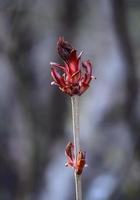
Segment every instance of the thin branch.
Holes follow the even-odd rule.
[[[76,96],[71,97],[72,107],[72,111],[73,127],[73,132],[74,146],[74,150],[75,160],[77,160],[77,156],[80,150],[80,145],[79,138],[80,134],[79,123],[79,96],[75,95]],[[76,200],[82,200],[82,192],[81,179],[81,175],[78,175],[75,170],[74,173],[75,180],[76,196]]]

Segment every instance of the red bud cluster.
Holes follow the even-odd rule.
[[[92,65],[90,61],[89,60],[82,62],[82,66],[81,68],[80,61],[82,53],[82,51],[77,57],[77,53],[76,49],[72,48],[72,46],[66,41],[65,41],[63,37],[59,37],[57,44],[58,53],[61,58],[63,59],[64,63],[64,65],[62,65],[52,62],[50,63],[52,67],[51,68],[51,74],[54,80],[55,81],[51,83],[58,86],[60,90],[67,94],[71,96],[75,95],[79,95],[79,96],[84,92],[86,91],[92,78],[94,78],[94,76],[92,76]]]

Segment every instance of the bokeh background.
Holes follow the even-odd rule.
[[[93,70],[97,80],[92,82],[89,89],[80,99],[80,113],[81,141],[82,149],[87,152],[87,161],[88,167],[84,170],[83,177],[83,195],[85,200],[140,200],[140,194],[140,75],[140,0],[39,0],[0,0],[0,200],[70,200],[75,199],[73,172],[64,165],[66,160],[64,153],[65,147],[68,141],[72,141],[72,133],[71,104],[70,97],[62,93],[54,86],[50,85],[52,79],[50,75],[50,61],[57,62],[63,62],[57,57],[56,42],[59,36],[63,36],[79,51],[84,50],[82,59],[90,59],[94,64]]]

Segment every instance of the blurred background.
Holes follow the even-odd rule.
[[[140,0],[43,0],[0,0],[0,200],[71,200],[75,199],[75,191],[74,186],[73,173],[71,169],[65,167],[66,159],[64,153],[65,147],[68,141],[72,141],[71,98],[63,94],[54,86],[50,85],[52,79],[50,75],[50,61],[62,63],[57,56],[56,42],[59,36],[63,36],[79,51],[84,50],[82,60],[89,59],[94,63],[93,71],[98,80],[92,82],[89,90],[80,97],[80,111],[81,143],[82,149],[87,152],[87,161],[88,167],[84,170],[83,177],[83,199],[88,200],[140,200],[140,194],[140,83]]]

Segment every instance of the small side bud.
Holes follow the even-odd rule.
[[[65,154],[67,159],[67,163],[65,164],[66,168],[67,166],[71,167],[75,170],[77,175],[81,175],[83,171],[84,167],[88,166],[86,165],[86,161],[85,159],[86,153],[82,151],[79,151],[78,155],[77,153],[77,159],[75,159],[74,152],[74,145],[70,142],[69,142],[66,147]]]

